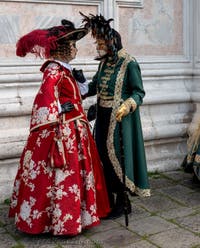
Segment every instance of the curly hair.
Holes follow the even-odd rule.
[[[59,58],[68,57],[71,55],[71,45],[70,43],[72,42],[68,41],[70,42],[66,42],[62,44],[59,44],[55,50],[51,50],[50,53],[50,55],[51,57],[59,59]]]

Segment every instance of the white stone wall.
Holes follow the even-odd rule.
[[[45,0],[22,0],[0,1],[0,29],[1,33],[0,42],[0,165],[0,200],[11,194],[13,180],[18,166],[18,161],[28,134],[29,120],[32,103],[39,86],[41,78],[39,70],[42,61],[31,56],[24,58],[16,58],[15,53],[15,44],[19,37],[36,28],[44,28],[59,24],[60,19],[67,18],[74,22],[77,27],[81,22],[80,11],[86,14],[91,13],[102,13],[106,18],[114,17],[113,27],[119,31],[122,37],[123,44],[130,54],[136,58],[141,66],[146,96],[141,110],[141,114],[145,143],[148,167],[148,171],[163,170],[170,170],[178,168],[186,152],[186,135],[189,129],[194,128],[200,112],[200,93],[199,79],[200,45],[199,28],[200,4],[198,0],[90,0],[86,1],[80,0],[55,0],[51,1]],[[94,42],[89,35],[77,43],[79,50],[77,58],[73,63],[73,67],[82,68],[89,80],[94,74],[98,64],[93,59],[96,55]],[[84,102],[85,109],[94,101],[94,97]]]
[[[193,20],[194,32],[194,40],[193,59],[193,80],[191,97],[193,102],[194,102],[194,111],[192,121],[188,128],[189,133],[192,133],[199,123],[200,119],[200,26],[198,25],[200,22],[200,2],[197,0],[195,0],[193,5],[194,11],[193,10],[194,16]]]

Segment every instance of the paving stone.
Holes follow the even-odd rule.
[[[1,205],[0,212],[0,219],[2,223],[7,224],[13,224],[14,219],[12,218],[8,218],[8,211],[9,207],[6,205]]]
[[[95,245],[92,241],[81,234],[80,235],[73,237],[65,237],[61,236],[57,237],[54,237],[54,241],[60,248],[60,246],[70,248],[82,247],[83,248],[91,248],[95,247]]]
[[[161,174],[151,176],[150,181],[152,192],[152,197],[142,198],[135,196],[131,196],[132,212],[129,216],[129,225],[126,230],[125,225],[124,216],[114,220],[102,220],[100,225],[92,228],[88,230],[84,230],[82,234],[71,238],[64,236],[53,236],[49,234],[33,235],[29,235],[18,231],[15,227],[13,218],[8,218],[8,214],[9,206],[0,202],[0,248],[22,247],[27,248],[94,248],[100,247],[103,248],[122,248],[120,247],[134,248],[200,248],[200,199],[199,194],[200,188],[200,184],[194,184],[191,179],[192,175],[179,171],[165,172]]]
[[[196,210],[192,209],[194,208],[182,207],[178,207],[180,208],[171,209],[167,211],[157,213],[157,215],[158,215],[166,219],[170,219],[168,220],[180,217],[188,216],[189,215],[195,213]]]
[[[137,242],[130,245],[126,246],[126,248],[156,248],[158,247],[154,245],[147,241],[143,240],[138,242]]]
[[[195,235],[190,232],[183,229],[176,228],[176,229],[167,230],[167,231],[149,237],[149,239],[160,247],[165,248],[192,248],[200,244],[200,237],[199,237]]]
[[[132,204],[132,213],[128,215],[128,218],[129,222],[135,222],[133,221],[138,220],[142,218],[150,216],[150,213],[147,211],[146,211],[142,208],[136,205]],[[124,215],[122,216],[121,217],[116,219],[115,221],[125,226],[125,219]]]
[[[140,237],[137,235],[126,229],[122,227],[120,227],[116,229],[112,229],[105,232],[96,233],[96,234],[89,236],[91,237],[89,238],[98,243],[103,247],[105,248],[118,247],[126,247],[130,245],[136,243],[134,242],[140,241]]]
[[[152,217],[147,217],[139,220],[133,221],[135,222],[130,222],[129,227],[129,229],[138,234],[142,236],[146,236],[150,235],[167,230],[176,228],[177,226],[163,219],[158,216],[150,216]]]
[[[5,233],[6,233],[6,230],[2,227],[0,227],[0,234]]]
[[[1,233],[0,238],[0,247],[3,248],[9,248],[13,246],[17,245],[17,243],[9,234],[5,233]]]
[[[104,231],[104,232],[110,229],[116,228],[119,227],[119,224],[111,220],[107,219],[108,220],[101,220],[101,224],[90,229],[86,230],[84,230],[84,234],[90,236],[91,232],[92,234],[96,233]]]
[[[193,193],[188,194],[184,193],[186,194],[181,194],[174,196],[173,193],[171,194],[173,198],[180,202],[181,202],[186,206],[190,207],[194,207],[194,205],[196,209],[199,205],[200,208],[200,196],[199,192],[195,192]]]
[[[172,171],[161,173],[162,174],[166,177],[167,177],[178,182],[185,180],[191,179],[191,174],[189,173],[185,173],[185,172],[181,170],[176,170],[178,171]]]
[[[151,197],[145,198],[141,198],[140,201],[140,206],[142,206],[146,209],[151,212],[155,212],[166,211],[167,209],[171,209],[180,207],[181,205],[180,206],[177,202],[173,201],[167,197],[164,196],[160,194],[156,194],[158,195],[152,195]]]
[[[28,247],[35,248],[46,247],[50,248],[57,247],[83,247],[85,248],[90,247],[94,247],[94,244],[89,240],[83,236],[82,235],[74,237],[60,236],[56,236],[48,235],[42,234],[44,235],[27,235],[22,239],[19,241],[25,245],[25,247],[30,248]]]
[[[155,175],[157,176],[152,177],[151,176],[149,181],[151,190],[157,189],[159,188],[163,188],[171,186],[175,184],[176,183],[171,180],[163,177],[162,177]]]
[[[196,234],[200,234],[200,214],[194,214],[196,215],[191,215],[186,217],[180,218],[175,219],[176,222],[183,226],[184,226],[192,231],[198,233]]]
[[[186,180],[184,180],[180,183],[183,185],[194,190],[194,191],[198,191],[199,193],[200,189],[200,183],[194,183],[191,177],[190,179]]]
[[[56,246],[52,236],[49,234],[43,234],[33,235],[20,232],[16,230],[15,229],[15,233],[13,233],[19,242],[23,244],[24,246],[25,247],[30,248],[28,247],[34,248],[45,247],[45,245],[49,248],[54,247]]]
[[[195,191],[189,188],[179,184],[172,186],[171,187],[158,189],[158,191],[169,195],[173,197],[178,197],[176,196],[183,195],[193,193],[195,193]]]

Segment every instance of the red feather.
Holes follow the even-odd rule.
[[[48,30],[44,30],[38,29],[39,30],[34,30],[31,32],[25,35],[19,39],[16,45],[16,55],[22,57],[26,56],[28,52],[29,53],[32,53],[36,55],[37,56],[44,58],[48,58],[50,55],[50,50],[52,49],[56,49],[57,45],[56,41],[57,37],[55,36],[48,36],[49,32]]]

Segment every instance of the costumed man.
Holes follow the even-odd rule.
[[[92,227],[100,223],[100,218],[107,216],[110,210],[102,166],[93,137],[90,131],[90,127],[83,109],[81,95],[78,85],[77,79],[83,83],[80,79],[76,70],[72,70],[69,62],[76,57],[77,51],[76,42],[85,36],[89,31],[84,28],[75,28],[74,24],[67,20],[62,20],[62,25],[44,29],[34,30],[20,38],[17,44],[17,55],[23,57],[30,53],[32,53],[43,58],[47,59],[40,69],[43,74],[43,79],[39,90],[35,98],[33,105],[30,123],[30,133],[20,159],[20,162],[14,184],[10,207],[9,216],[14,217],[17,229],[26,233],[35,234],[49,232],[55,235],[76,235],[82,232],[83,229]]]
[[[142,81],[140,68],[135,58],[133,58],[123,49],[120,34],[109,25],[113,19],[106,20],[102,15],[91,15],[87,16],[80,12],[83,17],[83,22],[87,28],[91,29],[92,35],[96,42],[96,48],[99,56],[96,59],[100,61],[97,73],[89,84],[89,88],[87,96],[92,96],[97,94],[97,113],[94,131],[95,139],[100,156],[103,164],[109,198],[112,210],[108,218],[116,218],[120,216],[124,213],[124,205],[126,204],[127,213],[131,213],[131,204],[124,191],[125,190],[140,196],[150,196],[150,191],[148,178],[143,137],[139,109],[139,106],[142,104],[145,93]]]

